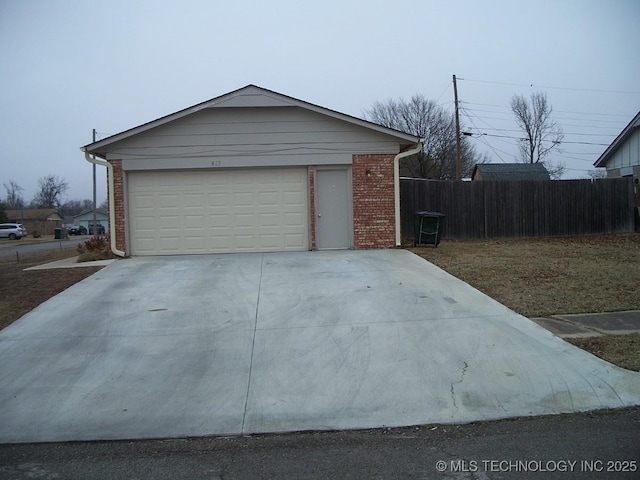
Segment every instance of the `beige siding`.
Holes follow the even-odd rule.
[[[398,153],[398,140],[376,131],[296,107],[265,108],[210,108],[122,141],[112,146],[109,155],[109,159],[123,159],[125,170],[177,168],[248,167],[253,166],[327,164],[349,164],[353,154],[379,153]]]
[[[640,128],[636,128],[632,134],[620,146],[612,156],[607,163],[607,169],[610,170],[640,165]]]

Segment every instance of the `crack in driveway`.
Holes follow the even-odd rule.
[[[462,368],[460,380],[451,383],[450,392],[451,392],[452,402],[454,407],[457,412],[458,408],[455,397],[455,385],[457,384],[461,384],[464,380],[465,375],[468,368],[468,364],[465,360],[463,363],[463,368]]]

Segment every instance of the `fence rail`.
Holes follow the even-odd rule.
[[[401,208],[401,229],[403,241],[413,241],[414,216],[417,211],[436,211],[446,215],[441,238],[544,237],[633,232],[635,228],[635,201],[634,186],[631,178],[601,179],[597,180],[523,181],[483,181],[461,182],[402,178],[400,182]]]

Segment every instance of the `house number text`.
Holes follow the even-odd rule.
[[[222,166],[222,161],[220,160],[215,160],[211,162],[211,166],[214,167],[218,167]]]

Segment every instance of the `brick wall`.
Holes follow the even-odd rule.
[[[115,203],[115,225],[110,226],[112,235],[115,231],[116,239],[116,246],[119,250],[126,251],[125,221],[124,190],[124,177],[121,160],[112,160],[108,162],[113,166]],[[110,191],[108,195],[112,195]]]
[[[395,248],[395,218],[393,154],[380,154],[378,155],[353,155],[352,159],[354,244],[355,248]]]
[[[315,197],[315,166],[308,166],[309,204],[309,213],[310,223],[309,227],[310,249],[313,250],[317,250],[316,237],[316,228]]]

